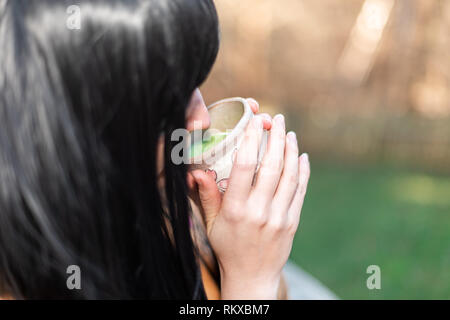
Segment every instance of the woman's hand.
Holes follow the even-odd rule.
[[[294,133],[285,134],[284,116],[279,115],[274,118],[269,139],[268,148],[258,172],[255,184],[251,186],[257,163],[257,153],[262,138],[264,122],[261,116],[254,117],[247,128],[244,139],[237,153],[227,190],[222,198],[213,178],[203,171],[193,171],[190,184],[194,180],[198,187],[200,200],[206,224],[208,237],[219,262],[221,274],[221,293],[223,299],[275,299],[282,270],[289,256],[294,236],[298,226],[310,172],[309,161],[306,153],[299,158],[297,141]]]
[[[259,114],[263,121],[263,126],[265,130],[270,130],[272,126],[272,120],[269,114],[265,113]],[[248,98],[247,101],[250,107],[254,114],[257,114],[259,111],[259,104],[256,100],[252,98]]]

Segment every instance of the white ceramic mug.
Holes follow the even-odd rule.
[[[235,154],[243,140],[245,129],[254,115],[246,99],[237,97],[235,98],[230,98],[218,101],[208,107],[211,122],[210,129],[212,131],[216,130],[227,133],[224,139],[202,153],[190,158],[190,170],[199,170],[211,171],[215,174],[216,182],[220,191],[224,192],[226,189],[235,157]],[[257,171],[262,157],[266,150],[268,133],[265,129],[258,154],[258,160]]]

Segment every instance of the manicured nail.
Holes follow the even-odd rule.
[[[292,131],[290,131],[287,135],[287,137],[290,143],[294,144],[292,145],[297,145],[297,142],[296,133]]]
[[[277,114],[279,115],[276,115],[274,119],[277,124],[284,127],[285,123],[285,120],[283,115],[281,114]]]
[[[304,162],[307,163],[309,162],[309,155],[307,153],[303,153],[301,157],[303,158],[300,160]]]
[[[269,122],[272,122],[272,117],[270,115],[266,114],[260,114],[259,116],[263,118]]]
[[[255,100],[257,99],[251,98],[246,99],[249,100],[252,102],[259,108],[259,103]]]
[[[213,170],[207,169],[206,172],[209,176],[215,180],[216,180],[217,176],[216,172]]]

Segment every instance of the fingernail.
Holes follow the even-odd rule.
[[[217,175],[215,171],[210,169],[207,169],[206,172],[208,175],[209,176],[215,180],[216,180]]]
[[[259,103],[255,100],[257,99],[252,98],[248,98],[247,100],[251,100],[253,102],[257,105],[259,106]]]
[[[287,137],[290,143],[294,144],[292,145],[297,145],[297,142],[296,133],[292,131],[290,131],[287,135]]]
[[[309,162],[309,155],[307,153],[304,153],[304,155],[303,153],[301,157],[303,158],[301,160],[305,162]]]
[[[277,122],[280,125],[284,125],[284,116],[281,114],[277,114],[274,119],[276,123]]]
[[[272,119],[270,115],[266,114],[260,114],[260,118],[261,117],[270,122],[272,122]]]

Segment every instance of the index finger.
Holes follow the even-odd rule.
[[[252,98],[248,98],[247,101],[249,103],[250,107],[255,115],[257,113],[259,112],[259,104],[256,100]]]

